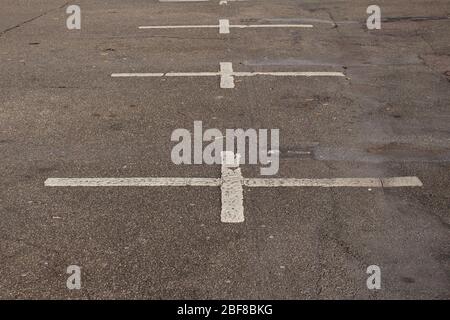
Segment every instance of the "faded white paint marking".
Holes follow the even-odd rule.
[[[311,77],[345,77],[345,75],[341,72],[234,72],[233,75],[236,76],[249,77],[261,75],[266,76],[290,76],[294,77],[298,76]]]
[[[343,178],[321,179],[292,179],[288,178],[272,179],[261,179],[257,178],[253,179],[243,179],[243,185],[249,187],[326,187],[324,188],[339,187],[366,188],[385,188],[408,187],[422,187],[423,185],[420,179],[416,177],[393,177],[389,178]]]
[[[140,26],[137,28],[142,29],[185,29],[208,28],[218,28],[218,25],[176,25],[172,26]]]
[[[379,178],[346,178],[324,179],[293,179],[282,178],[278,179],[244,179],[243,184],[250,187],[360,187],[358,188],[367,187],[371,187],[378,188],[383,186]]]
[[[210,0],[159,0],[159,2],[164,2],[162,3],[167,2],[207,2]]]
[[[220,19],[218,25],[171,25],[139,26],[138,29],[189,29],[212,28],[219,28],[219,34],[230,34],[230,28],[236,28],[240,29],[249,28],[313,28],[313,25],[309,24],[254,24],[256,25],[248,24],[240,24],[234,25],[229,23],[231,22],[227,19]]]
[[[248,0],[220,0],[219,5],[228,5],[228,2],[243,2]]]
[[[231,28],[242,28],[240,29],[247,28],[313,28],[314,26],[310,24],[259,24],[255,25],[247,24],[245,25],[230,25]]]
[[[235,87],[233,73],[233,67],[231,62],[221,62],[220,64],[221,78],[220,87],[223,88],[233,88]]]
[[[172,72],[164,74],[164,76],[173,77],[202,77],[215,76],[219,76],[222,74],[219,72],[187,72],[183,73]]]
[[[219,33],[222,34],[229,34],[230,32],[230,24],[228,19],[220,19],[219,22]]]
[[[174,2],[207,2],[211,0],[160,0],[158,1],[163,3],[168,2],[166,3]],[[219,5],[227,5],[229,1],[230,2],[243,2],[248,0],[220,0],[219,3]]]
[[[401,187],[422,187],[423,185],[419,178],[415,177],[396,177],[392,178],[382,178],[381,181],[382,185],[386,188]]]
[[[117,73],[111,74],[111,77],[204,77],[219,76],[222,74],[219,72],[171,72],[167,73]]]
[[[220,72],[179,72],[157,73],[117,73],[111,74],[111,77],[207,77],[220,76],[220,88],[235,88],[234,77],[272,76],[283,77],[346,77],[342,72],[237,72],[233,71],[233,67],[231,62],[220,62]]]
[[[209,178],[154,178],[148,177],[150,178],[50,178],[45,181],[45,186],[52,187],[149,187],[156,186],[154,187],[175,186],[188,186],[217,187],[222,185],[221,179]]]
[[[233,152],[222,152],[222,169],[221,173],[222,177],[221,194],[221,200],[222,204],[221,213],[221,222],[226,223],[240,223],[244,222],[243,191],[242,181],[243,179],[239,165],[239,155],[235,158]]]
[[[328,188],[335,187],[368,188],[389,188],[412,187],[422,187],[423,185],[418,177],[359,178],[306,179],[276,178],[271,179],[253,178],[243,178],[239,165],[240,161],[239,155],[234,156],[233,152],[224,152],[222,155],[221,179],[209,178],[98,178],[50,178],[45,181],[45,186],[50,187],[184,187],[188,186],[199,187],[221,187],[221,221],[225,223],[237,223],[244,222],[243,191],[243,186],[248,187],[324,187]]]
[[[163,77],[164,75],[164,73],[115,73],[110,75],[112,76],[110,77]]]

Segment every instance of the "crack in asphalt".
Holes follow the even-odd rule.
[[[2,31],[0,31],[0,38],[3,36],[7,33],[20,27],[26,24],[34,21],[48,14],[64,7],[68,5],[70,1],[69,1],[67,2],[66,2],[62,5],[57,7],[46,11],[38,15],[24,21],[20,23],[6,29]]]
[[[446,16],[401,16],[399,17],[387,17],[382,19],[381,21],[386,23],[390,22],[409,21],[431,21],[442,20],[446,20],[450,19],[450,17]]]

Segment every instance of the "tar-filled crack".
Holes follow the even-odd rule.
[[[450,19],[450,17],[446,16],[402,16],[400,17],[386,17],[381,20],[383,22],[389,23],[390,22],[410,21],[416,21],[414,22],[423,21],[428,21],[445,20]]]
[[[334,25],[334,26],[332,27],[337,29],[338,27],[338,25],[331,12],[332,11],[330,11],[326,9],[325,11],[326,11]]]
[[[69,2],[67,2],[62,5],[44,12],[36,16],[26,20],[18,24],[8,28],[2,31],[0,31],[0,38],[5,34],[22,26],[26,24],[34,21],[56,10],[63,8],[69,4]]]

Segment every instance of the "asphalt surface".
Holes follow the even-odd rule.
[[[231,2],[220,6],[218,0],[199,3],[163,3],[140,0],[78,0],[82,14],[82,30],[66,29],[66,1],[1,1],[0,20],[0,298],[179,299],[450,299],[450,39],[449,0],[378,1],[383,16],[382,30],[368,31],[365,24],[368,1],[295,1],[291,0]],[[192,130],[195,120],[201,120],[207,128],[280,128],[281,136],[280,178],[313,178],[417,176],[424,183],[422,188],[369,189],[365,188],[290,188],[244,189],[245,223],[225,224],[220,222],[220,189],[196,187],[166,188],[44,188],[45,179],[55,177],[220,177],[220,167],[203,165],[177,166],[172,163],[170,135],[177,127]],[[114,79],[109,75],[122,72],[184,72],[217,71],[221,61],[231,61],[236,71],[344,71],[346,78],[291,78],[257,77],[236,78],[235,89],[220,89],[218,78],[164,78]],[[313,23],[313,29],[233,29],[229,35],[219,34],[217,29],[139,30],[141,25],[217,24],[221,17],[236,23]],[[82,290],[68,290],[66,269],[70,264],[82,267]],[[366,269],[370,264],[381,267],[382,289],[368,291]],[[259,166],[242,166],[244,177],[259,177]],[[303,150],[310,150],[311,156],[304,157]]]

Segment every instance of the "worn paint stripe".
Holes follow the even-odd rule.
[[[176,25],[172,26],[140,26],[137,28],[142,29],[181,29],[200,28],[219,28],[219,25]]]
[[[252,25],[248,24],[250,25],[230,25],[231,28],[313,28],[314,26],[310,24],[266,24]]]
[[[332,77],[346,77],[344,76],[346,75],[341,72],[233,72],[233,74],[231,75],[238,76],[246,76],[248,77],[261,75],[266,76],[298,76],[311,77],[318,76],[327,77],[325,76]]]
[[[220,65],[220,70],[221,78],[220,87],[223,88],[229,89],[230,88],[234,88],[235,86],[233,74],[233,67],[231,62],[221,62]]]
[[[230,23],[228,19],[220,19],[219,22],[219,33],[222,34],[229,34],[230,32]]]
[[[135,187],[147,187],[158,186],[162,187],[167,186],[204,186],[217,187],[221,185],[221,179],[209,178],[50,178],[45,181],[45,186],[52,187]]]
[[[239,167],[239,156],[235,157],[233,152],[223,152],[221,156],[222,160],[221,174],[222,178],[221,193],[221,200],[222,204],[221,213],[221,222],[226,223],[240,223],[244,222],[243,191],[242,183],[243,179],[241,171]]]
[[[393,177],[389,178],[343,178],[321,179],[295,179],[291,178],[269,179],[252,178],[248,179],[243,179],[243,185],[249,187],[358,187],[379,188],[386,187],[384,188],[399,187],[421,187],[423,185],[419,178],[415,177]]]

